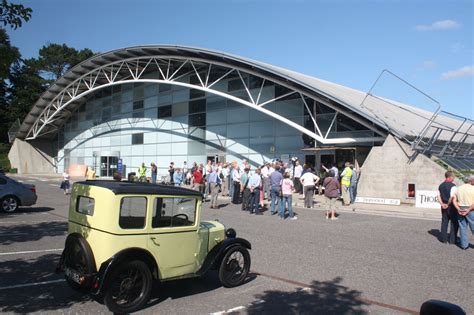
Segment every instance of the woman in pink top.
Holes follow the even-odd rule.
[[[289,173],[285,173],[284,178],[281,183],[282,195],[282,201],[280,204],[280,213],[279,215],[281,219],[285,219],[285,205],[287,202],[288,206],[288,211],[290,220],[296,220],[297,218],[294,214],[292,208],[292,195],[294,187],[293,181],[290,178],[290,177]]]

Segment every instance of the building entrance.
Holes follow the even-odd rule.
[[[95,160],[94,167],[97,174],[101,177],[113,177],[113,174],[118,171],[118,161],[120,157],[120,152],[116,151],[94,151],[94,162]]]

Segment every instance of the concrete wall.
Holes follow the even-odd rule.
[[[55,173],[56,171],[52,148],[53,146],[51,142],[47,141],[37,141],[27,142],[19,139],[15,139],[8,156],[12,168],[17,168],[19,174],[38,173]]]
[[[398,199],[403,203],[414,203],[415,200],[407,197],[408,183],[414,183],[416,186],[416,190],[437,190],[438,185],[444,180],[445,169],[424,155],[420,154],[415,157],[411,162],[410,159],[414,154],[409,145],[400,141],[389,135],[381,147],[373,147],[362,167],[358,188],[358,197],[370,197]]]

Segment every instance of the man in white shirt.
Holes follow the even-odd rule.
[[[303,193],[301,184],[300,179],[302,175],[303,168],[300,164],[300,163],[298,159],[295,163],[294,172],[294,178],[293,182],[294,182],[295,191],[300,194],[302,194]]]
[[[240,180],[241,177],[239,168],[238,164],[235,164],[234,171],[233,169],[232,176],[234,188],[232,199],[232,203],[236,204],[240,204],[241,202],[240,194],[241,195],[240,183],[241,185]]]

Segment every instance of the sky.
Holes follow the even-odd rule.
[[[99,0],[13,0],[33,9],[32,18],[19,29],[8,31],[12,44],[20,49],[23,57],[37,57],[39,48],[48,43],[64,43],[77,49],[89,48],[96,52],[104,52],[129,46],[148,44],[167,44],[186,45],[222,51],[275,65],[367,92],[385,68],[407,83],[385,72],[371,91],[376,94],[434,111],[439,103],[442,110],[474,119],[474,64],[473,29],[474,1],[468,0],[363,0],[306,1],[300,0],[240,0],[219,1]]]

